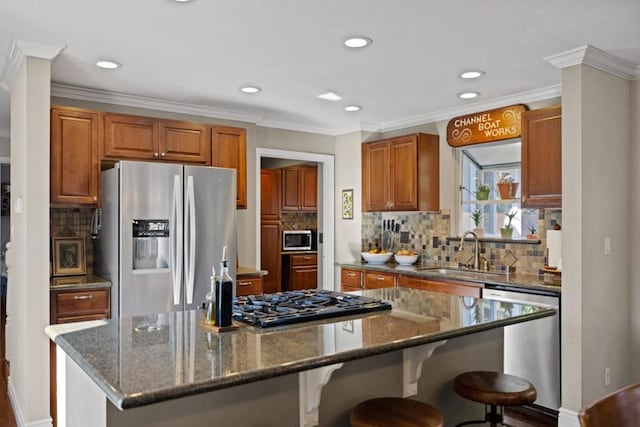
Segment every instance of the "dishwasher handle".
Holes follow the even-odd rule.
[[[535,295],[551,297],[560,299],[560,293],[549,290],[539,289],[526,288],[526,289],[519,286],[508,285],[491,283],[484,283],[484,291],[488,290],[505,291],[514,293],[518,293],[526,295]]]

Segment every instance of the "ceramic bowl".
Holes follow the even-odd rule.
[[[362,256],[368,263],[373,264],[383,264],[387,262],[391,257],[393,254],[392,252],[388,252],[380,254],[378,253],[361,252]]]
[[[410,265],[416,262],[418,258],[418,255],[401,255],[395,254],[394,257],[396,261],[399,265]]]

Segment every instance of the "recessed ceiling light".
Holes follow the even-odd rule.
[[[460,74],[460,78],[467,79],[473,79],[481,77],[485,74],[483,71],[475,70],[470,70],[464,72]]]
[[[331,101],[338,101],[342,99],[343,98],[339,95],[333,92],[326,92],[326,93],[319,95],[316,97],[323,99]]]
[[[96,62],[96,66],[97,66],[104,69],[116,69],[118,68],[122,65],[118,63],[113,61],[107,60],[101,60]]]
[[[359,36],[355,36],[357,37],[352,37],[344,41],[345,46],[349,47],[350,48],[362,48],[372,44],[372,39],[371,39],[367,37]]]
[[[240,92],[241,91],[244,93],[250,94],[254,94],[260,92],[262,89],[256,86],[251,85],[247,85],[240,88]]]
[[[344,107],[344,110],[350,112],[354,112],[358,111],[362,109],[362,107],[357,105],[349,105]]]
[[[458,97],[462,99],[472,99],[477,97],[481,94],[478,92],[464,92],[458,94]]]

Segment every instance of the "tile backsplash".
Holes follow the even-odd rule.
[[[382,221],[393,220],[399,225],[400,231],[395,237],[394,251],[402,248],[411,250],[421,255],[424,260],[431,262],[440,262],[451,265],[468,264],[473,257],[473,244],[465,244],[462,252],[458,251],[459,241],[451,232],[451,218],[449,209],[438,212],[363,213],[362,222],[362,251],[382,246]],[[562,223],[562,209],[537,209],[538,216],[537,235],[540,243],[524,242],[501,242],[481,241],[481,253],[490,263],[492,269],[505,269],[512,264],[518,273],[539,274],[544,265],[546,252],[546,230],[553,229],[553,225]]]
[[[50,211],[50,237],[85,237],[85,243],[86,269],[88,274],[93,273],[94,255],[94,248],[93,244],[94,240],[90,238],[91,219],[93,210],[92,208],[52,208]]]
[[[282,230],[317,230],[317,213],[305,212],[282,212],[281,217]]]

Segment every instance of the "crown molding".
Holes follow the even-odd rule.
[[[0,128],[0,137],[5,138],[10,138],[10,129],[4,129]]]
[[[118,105],[141,108],[218,118],[223,119],[255,123],[262,118],[255,115],[194,104],[190,104],[155,98],[127,94],[54,83],[51,88],[51,96],[74,99]]]
[[[381,124],[381,132],[386,132],[450,119],[462,115],[470,114],[480,111],[489,110],[515,104],[540,101],[556,97],[561,95],[561,85],[559,84],[543,88],[522,92],[482,102],[478,102],[422,115],[394,121],[385,122]]]
[[[449,119],[454,117],[479,111],[497,108],[507,105],[545,100],[561,95],[561,84],[507,96],[484,102],[480,102],[404,119],[382,123],[362,122],[358,125],[339,129],[307,125],[293,122],[264,119],[260,116],[205,106],[178,102],[160,99],[79,87],[54,83],[51,88],[51,96],[133,107],[195,115],[253,123],[260,127],[273,128],[334,136],[360,131],[385,132]]]
[[[11,47],[9,56],[2,73],[0,77],[0,86],[9,93],[15,77],[20,67],[23,63],[26,57],[32,57],[50,60],[56,59],[57,55],[67,46],[61,46],[38,43],[20,40],[14,40]]]
[[[640,66],[639,66],[619,57],[589,45],[585,45],[571,50],[543,58],[547,62],[556,67],[561,69],[572,66],[582,64],[587,65],[599,70],[627,80],[635,80],[640,79]]]
[[[333,136],[339,135],[338,134],[335,129],[320,127],[313,126],[284,121],[266,119],[260,121],[256,123],[257,126],[271,128],[283,129],[287,130],[303,132]]]

